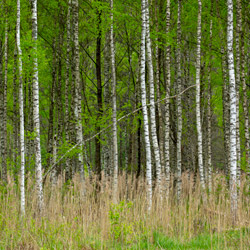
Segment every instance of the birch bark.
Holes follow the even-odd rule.
[[[34,143],[35,149],[35,153],[36,175],[37,194],[38,198],[38,205],[39,213],[42,213],[44,208],[43,192],[42,179],[42,170],[41,157],[40,134],[40,129],[39,106],[39,89],[38,70],[37,47],[37,36],[38,32],[37,17],[37,0],[32,0],[32,36],[34,45],[33,46],[34,53],[33,64],[33,118],[34,122],[35,138]]]
[[[237,204],[237,143],[236,134],[237,112],[237,98],[235,78],[234,64],[233,43],[233,0],[228,0],[227,3],[228,10],[227,27],[227,40],[228,62],[229,77],[230,93],[230,186],[231,206],[231,210],[233,215],[233,219],[236,220]]]
[[[171,59],[170,61],[171,55],[171,47],[168,40],[167,42],[166,53],[166,59],[165,57],[166,63],[166,80],[165,84],[166,88],[166,92],[165,113],[165,145],[164,149],[165,159],[165,164],[166,184],[166,198],[170,197],[169,196],[170,182],[170,102],[169,95],[170,97],[171,76]],[[169,40],[170,32],[170,17],[171,13],[170,4],[170,0],[167,0],[166,13],[166,28],[167,40],[168,38]]]
[[[76,141],[79,146],[80,150],[78,154],[78,169],[80,172],[81,179],[82,185],[82,194],[86,193],[85,192],[85,176],[84,172],[83,155],[83,142],[81,114],[82,113],[81,102],[80,82],[79,67],[80,60],[79,53],[79,7],[78,0],[73,0],[72,3],[73,9],[72,7],[73,12],[74,28],[74,38],[73,36],[74,42],[74,66],[73,78],[75,82],[75,98],[74,102],[75,106],[74,109],[74,113],[76,124]]]
[[[207,151],[208,159],[208,175],[207,180],[209,192],[210,191],[212,190],[212,159],[211,140],[211,98],[211,76],[212,58],[211,54],[212,52],[212,34],[213,22],[214,21],[210,20],[210,40],[209,49],[210,55],[208,71],[208,98],[207,103],[208,101],[207,112],[207,123],[208,121],[207,128],[207,145],[208,153]]]
[[[242,29],[241,32],[241,79],[242,83],[243,101],[244,121],[245,145],[246,158],[247,170],[249,173],[250,169],[250,144],[249,125],[249,119],[248,104],[249,106],[247,95],[246,76],[245,70],[246,64],[245,50],[244,41],[244,33]],[[241,11],[242,11],[241,2],[242,1],[238,0],[237,3],[238,4]]]
[[[113,155],[112,153],[113,159],[113,166],[114,170],[113,183],[113,192],[114,202],[117,202],[118,176],[118,154],[117,133],[117,117],[116,96],[116,77],[115,58],[115,54],[114,33],[114,29],[113,24],[114,20],[113,19],[113,9],[114,11],[113,4],[113,0],[110,1],[111,11],[111,20],[110,35],[110,39],[111,59],[111,64],[112,84],[112,113],[113,133]]]
[[[236,130],[237,150],[237,184],[240,185],[240,176],[241,168],[240,164],[241,160],[240,139],[240,134],[239,113],[239,98],[240,98],[239,94],[239,90],[241,83],[241,57],[240,42],[240,38],[242,27],[241,5],[241,1],[237,0],[236,11],[236,31],[235,35],[236,61],[235,75],[236,87],[236,96],[237,100],[236,107],[237,116],[236,125]]]
[[[145,0],[146,8],[146,39],[147,57],[149,76],[150,96],[150,118],[151,134],[156,166],[156,186],[159,192],[161,193],[161,164],[159,147],[157,137],[156,127],[155,108],[155,99],[154,78],[154,73],[153,69],[152,52],[151,43],[150,32],[149,17],[149,13],[148,0]]]
[[[148,209],[150,212],[152,205],[152,175],[151,156],[151,152],[149,134],[148,114],[146,98],[146,91],[145,74],[145,70],[146,56],[145,49],[146,43],[145,45],[146,35],[146,4],[145,0],[141,0],[141,17],[142,21],[141,32],[141,39],[140,56],[141,54],[140,61],[140,73],[141,93],[142,109],[143,117],[144,125],[143,123],[144,129],[144,136],[146,152],[146,171],[147,189]]]
[[[69,0],[68,3],[67,23],[67,46],[66,65],[66,71],[65,90],[65,127],[66,125],[65,131],[65,135],[67,143],[69,143],[70,135],[70,130],[69,111],[70,107],[69,102],[70,86],[70,60],[71,40],[71,0]],[[68,182],[72,177],[71,172],[71,168],[69,159],[67,157],[66,161],[65,172],[65,181]]]
[[[5,33],[4,52],[4,58],[5,64],[4,69],[4,73],[3,90],[2,88],[3,94],[3,101],[2,103],[3,107],[3,119],[2,130],[1,139],[2,163],[2,179],[6,184],[7,182],[7,90],[8,70],[8,25],[7,16],[6,18],[5,29]]]
[[[177,159],[176,157],[177,165],[176,171],[177,185],[177,200],[179,201],[180,199],[182,187],[181,177],[182,173],[182,154],[181,150],[182,140],[182,99],[181,95],[178,95],[177,99]],[[178,7],[177,28],[177,60],[176,58],[177,66],[177,93],[179,94],[180,93],[182,88],[181,65],[181,0],[178,0]]]
[[[198,0],[199,9],[198,10],[198,16],[197,37],[197,41],[196,70],[196,123],[197,127],[198,145],[198,161],[200,180],[201,186],[204,190],[205,188],[204,174],[203,161],[202,138],[201,118],[200,103],[200,76],[201,56],[201,17],[202,5],[201,0]]]
[[[25,213],[25,152],[24,131],[24,112],[23,95],[23,91],[22,70],[22,52],[21,48],[20,29],[20,0],[17,0],[17,15],[16,34],[17,46],[18,58],[19,78],[19,105],[20,125],[20,142],[21,162],[21,179],[20,183],[21,199],[21,213],[24,217]]]

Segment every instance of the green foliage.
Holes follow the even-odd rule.
[[[134,230],[134,222],[129,221],[128,218],[130,217],[131,213],[131,209],[133,205],[132,201],[127,203],[124,201],[119,202],[121,203],[116,204],[112,204],[109,212],[109,216],[111,228],[111,236],[115,241],[119,241],[125,243],[125,244],[130,243],[135,239]]]

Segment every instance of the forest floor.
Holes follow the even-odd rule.
[[[250,202],[249,181],[242,179],[241,186],[239,190],[237,221],[233,223],[230,208],[230,202],[226,178],[222,175],[216,175],[213,179],[213,189],[210,193],[200,190],[198,181],[194,184],[193,178],[184,174],[182,181],[182,199],[177,203],[173,193],[171,192],[168,200],[160,197],[159,192],[155,192],[151,211],[149,212],[143,180],[137,181],[131,177],[126,180],[125,176],[119,176],[119,203],[112,203],[112,191],[107,180],[100,194],[96,194],[94,182],[86,178],[85,191],[85,196],[79,191],[83,188],[77,176],[71,184],[66,187],[60,178],[57,186],[52,188],[48,180],[45,184],[44,191],[44,211],[42,217],[38,212],[36,202],[35,183],[30,180],[33,178],[27,178],[26,193],[26,215],[22,219],[20,215],[20,193],[14,181],[10,180],[7,186],[0,188],[0,249],[87,249],[107,250],[112,249],[217,249],[250,249]]]

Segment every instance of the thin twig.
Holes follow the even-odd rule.
[[[85,143],[93,139],[108,129],[113,125],[111,124],[109,125],[101,130],[101,131],[85,140],[76,144],[72,147],[58,160],[54,163],[44,175],[43,180],[43,184],[45,181],[47,176],[56,166],[56,165],[64,159],[68,153],[69,153],[74,149],[81,144]],[[188,90],[196,86],[197,85],[192,85],[190,86],[182,91],[182,92],[173,96],[166,97],[162,99],[151,104],[147,104],[146,106],[148,107],[148,106],[157,104],[167,100],[168,99],[172,99],[178,97],[178,96],[183,94]],[[139,107],[141,108],[138,108],[132,112],[123,116],[116,121],[119,122],[124,119],[128,117],[133,114],[137,113],[138,111],[142,110],[143,106]]]

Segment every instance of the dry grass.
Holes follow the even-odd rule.
[[[176,203],[172,187],[170,198],[161,200],[157,192],[154,196],[152,212],[148,213],[145,189],[143,180],[137,181],[129,175],[127,182],[125,176],[119,176],[119,205],[112,205],[112,191],[107,180],[99,195],[95,193],[94,184],[87,178],[86,183],[86,194],[83,198],[80,193],[81,187],[78,176],[74,179],[71,186],[65,187],[61,179],[58,180],[58,185],[52,189],[48,181],[44,187],[45,211],[43,217],[39,218],[36,207],[35,184],[28,180],[26,191],[26,216],[24,220],[20,219],[19,192],[11,180],[7,188],[2,188],[0,210],[0,249],[144,249],[139,242],[148,241],[148,249],[167,249],[160,246],[149,248],[150,244],[155,244],[154,233],[158,232],[179,242],[187,242],[201,235],[208,235],[212,245],[212,238],[220,234],[220,238],[217,242],[217,247],[205,248],[177,248],[181,249],[249,249],[250,245],[250,202],[249,185],[244,178],[239,191],[239,199],[238,220],[233,227],[230,209],[230,200],[225,177],[221,174],[213,177],[213,190],[208,196],[201,193],[198,182],[194,186],[193,177],[183,174],[183,188],[181,203]],[[238,232],[237,238],[224,232]],[[111,210],[118,215],[118,219],[110,214]],[[202,200],[202,196],[207,196],[206,201]],[[247,229],[248,235],[244,235]]]

